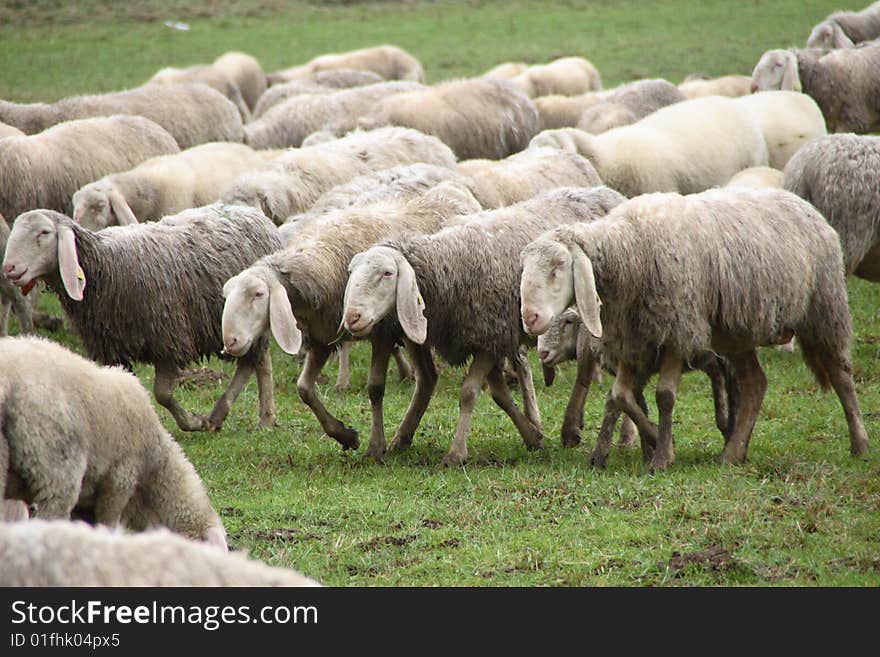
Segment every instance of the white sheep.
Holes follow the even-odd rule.
[[[424,83],[425,77],[422,65],[414,56],[399,47],[391,45],[382,45],[341,53],[324,54],[316,57],[305,64],[270,74],[269,79],[271,84],[308,77],[320,72],[339,68],[371,71],[378,74],[385,80],[407,80]]]
[[[529,66],[525,71],[509,79],[532,98],[554,94],[567,95],[577,95],[602,89],[601,77],[595,66],[589,61],[581,57],[564,57],[552,61],[546,64]]]
[[[709,78],[701,76],[689,76],[677,86],[685,98],[689,99],[712,95],[717,95],[731,97],[738,97],[750,94],[752,81],[751,76],[737,75],[727,75],[715,78]]]
[[[246,53],[234,51],[230,51],[216,58],[212,65],[215,69],[222,71],[237,85],[245,102],[251,111],[255,109],[257,102],[267,88],[267,77],[262,67],[256,58]]]
[[[758,166],[745,169],[736,174],[726,183],[726,187],[744,186],[754,188],[782,188],[783,184],[783,172],[775,168],[764,166]]]

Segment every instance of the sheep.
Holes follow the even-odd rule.
[[[495,66],[483,74],[483,77],[495,77],[503,79],[511,79],[525,72],[530,66],[524,62],[504,62]]]
[[[755,188],[767,188],[765,187],[779,188],[783,188],[783,172],[775,168],[763,166],[759,166],[742,170],[731,178],[724,186],[728,187],[743,186]]]
[[[8,336],[8,324],[10,312],[14,310],[22,333],[32,333],[34,328],[33,323],[33,315],[31,307],[26,301],[20,291],[4,276],[0,276],[0,337]],[[0,214],[0,252],[4,251],[10,230],[9,226],[2,214]]]
[[[270,108],[258,119],[245,126],[245,142],[251,146],[258,149],[296,147],[300,146],[304,138],[318,130],[329,130],[338,136],[356,127],[357,118],[374,106],[384,97],[422,88],[417,82],[393,81],[341,90],[325,94],[304,94],[295,96]]]
[[[529,199],[544,191],[557,187],[570,186],[592,187],[601,184],[600,178],[588,160],[577,154],[553,148],[539,148],[530,148],[499,161],[472,160],[459,163],[458,170],[469,178],[468,186],[484,209],[498,208]]]
[[[402,232],[432,232],[441,228],[452,216],[479,211],[479,205],[467,191],[450,183],[442,183],[415,200],[387,200],[369,206],[349,208],[323,221],[311,235],[304,235],[294,245],[264,257],[226,282],[222,291],[226,299],[222,321],[225,350],[233,356],[243,356],[270,333],[285,353],[296,354],[305,340],[307,356],[296,386],[300,397],[312,410],[326,434],[339,442],[344,449],[356,449],[359,444],[357,432],[329,413],[316,394],[315,381],[339,339],[343,338],[341,323],[348,264],[352,257],[380,239]],[[369,377],[370,385],[381,376],[383,381],[394,342],[383,335],[372,336],[373,353]],[[434,371],[434,377],[416,376],[416,392],[424,396],[426,387],[432,391],[436,378],[430,351],[410,349],[411,359],[419,363],[418,372]],[[410,407],[406,416],[421,415],[424,409]]]
[[[604,96],[602,92],[592,92],[577,96],[550,95],[533,99],[539,115],[539,131],[568,127],[575,127],[583,113],[590,107],[601,102]]]
[[[688,99],[711,95],[717,95],[731,97],[738,97],[748,95],[751,91],[751,77],[742,75],[729,75],[713,78],[694,75],[688,77],[677,86],[683,96]]]
[[[276,227],[261,213],[251,208],[215,204],[173,215],[159,222],[112,227],[95,233],[75,223],[69,217],[50,210],[35,210],[19,216],[9,237],[3,263],[4,274],[26,293],[39,278],[58,296],[64,312],[83,341],[87,355],[102,364],[120,364],[129,369],[135,361],[155,365],[154,394],[158,403],[167,408],[183,431],[218,430],[251,373],[256,369],[260,398],[260,425],[272,425],[275,419],[271,369],[267,340],[255,346],[251,357],[239,360],[234,377],[207,418],[185,410],[172,396],[178,371],[193,361],[221,353],[222,282],[262,256],[281,247]]]
[[[357,124],[361,127],[375,127],[383,125],[392,125],[410,127],[439,138],[451,148],[459,159],[485,158],[500,159],[524,149],[537,131],[538,119],[534,103],[511,82],[495,78],[473,78],[447,81],[429,88],[396,94],[382,99],[373,110],[363,116]]]
[[[823,48],[852,48],[858,43],[875,39],[880,37],[880,2],[875,2],[859,12],[844,11],[834,12],[813,28],[806,44],[808,48],[818,47]]]
[[[827,52],[819,49],[799,50],[770,50],[765,52],[753,70],[753,89],[758,90],[778,89],[804,92],[815,100],[822,112],[829,132],[846,132],[865,133],[880,130],[880,42],[851,49],[840,49]]]
[[[474,215],[433,235],[404,235],[382,241],[351,259],[349,280],[345,290],[344,325],[355,338],[391,332],[394,339],[403,339],[411,354],[417,345],[433,349],[452,365],[459,366],[473,358],[460,390],[460,414],[453,442],[442,463],[448,467],[464,463],[468,457],[467,442],[471,415],[483,382],[487,377],[493,399],[512,420],[530,450],[543,447],[540,416],[532,392],[530,371],[519,349],[529,343],[517,320],[520,250],[536,236],[552,226],[598,218],[625,199],[606,187],[556,189],[515,205]],[[378,460],[385,455],[381,402],[383,380],[370,377],[369,391],[374,413],[369,455]],[[405,417],[389,447],[390,452],[409,445],[433,390],[432,385],[423,399],[417,387],[410,406],[422,410],[411,423]],[[514,405],[501,369],[505,360],[526,368],[524,391],[525,414]],[[423,368],[423,361],[413,358],[417,381],[432,377],[433,368]]]
[[[5,564],[0,576],[0,586],[20,587],[145,586],[236,586],[240,587],[289,586],[321,586],[318,582],[293,570],[269,566],[242,553],[230,553],[183,538],[163,529],[131,535],[101,527],[91,527],[82,521],[74,522],[34,520],[28,522],[0,525],[0,559]]]
[[[130,114],[148,118],[166,129],[174,138],[181,149],[211,141],[242,141],[244,137],[242,121],[235,106],[219,92],[202,84],[173,84],[163,85],[148,84],[132,89],[99,95],[66,97],[54,103],[19,104],[0,100],[0,120],[16,127],[28,134],[34,134],[63,121],[118,114]]]
[[[735,99],[714,96],[684,101],[662,108],[633,124],[616,128],[595,136],[573,128],[544,131],[532,139],[531,146],[554,146],[577,152],[589,159],[605,184],[628,197],[659,191],[675,191],[685,194],[697,192],[725,183],[733,175],[744,168],[767,164],[767,148],[758,120],[749,108],[738,105]]]
[[[198,65],[185,68],[169,67],[164,68],[155,73],[146,83],[153,84],[166,84],[197,83],[204,84],[218,91],[234,104],[240,116],[242,123],[246,123],[251,120],[251,112],[241,93],[240,88],[226,73],[209,65]]]
[[[727,357],[733,369],[729,389],[732,404],[721,462],[742,464],[767,384],[755,352],[758,346],[784,343],[796,334],[806,363],[824,389],[833,386],[844,408],[854,456],[866,453],[868,441],[853,384],[849,347],[852,333],[840,244],[836,233],[810,204],[785,190],[725,188],[684,196],[674,193],[644,195],[620,205],[603,220],[587,225],[565,226],[545,233],[522,251],[521,319],[528,334],[543,334],[552,318],[576,302],[580,318],[592,337],[601,338],[602,355],[618,369],[606,409],[606,418],[622,411],[633,419],[642,435],[655,444],[650,469],[665,470],[674,460],[671,430],[673,408],[682,365],[708,350]],[[648,419],[640,400],[643,387],[659,359],[656,399],[659,412],[659,428]],[[613,426],[604,422],[593,455],[594,464],[603,466],[607,457]]]
[[[0,213],[11,219],[31,209],[42,207],[69,214],[73,211],[71,196],[82,186],[107,174],[128,169],[151,157],[180,152],[177,144],[171,135],[150,120],[134,116],[115,116],[64,122],[36,135],[0,139],[0,180],[17,182],[0,185]]]
[[[784,171],[783,187],[808,201],[819,210],[839,236],[843,252],[846,275],[854,274],[869,281],[880,281],[880,260],[877,256],[880,243],[880,199],[877,194],[880,187],[880,137],[839,134],[819,138],[802,147],[789,162]]]
[[[244,100],[250,110],[254,110],[259,99],[266,90],[268,82],[267,77],[258,60],[251,55],[241,52],[232,51],[224,54],[215,59],[212,65],[215,69],[222,71],[237,85]]]
[[[532,98],[554,94],[566,95],[570,96],[603,89],[601,77],[595,66],[587,60],[581,57],[564,57],[542,65],[534,65],[509,80]]]
[[[360,175],[402,164],[421,162],[454,168],[455,156],[449,148],[438,139],[410,129],[390,127],[367,131],[356,131],[340,139],[286,152],[269,164],[265,170],[241,177],[221,194],[221,200],[230,203],[240,203],[260,208],[279,226],[290,217],[307,211],[321,194]]]
[[[370,85],[385,81],[382,77],[374,72],[350,69],[333,69],[317,73],[307,78],[298,79],[274,85],[261,95],[253,111],[253,118],[257,119],[272,107],[292,97],[302,94],[321,94],[332,93],[339,90]]]
[[[371,71],[379,75],[385,80],[406,80],[422,83],[426,80],[422,66],[416,58],[401,48],[391,45],[382,45],[341,53],[327,54],[316,57],[303,65],[269,74],[270,84],[310,76],[325,71],[342,68]]]
[[[19,129],[13,126],[0,122],[0,138],[12,136],[24,136],[25,133]]]
[[[145,390],[134,375],[117,367],[102,367],[47,339],[21,336],[0,338],[0,368],[4,373],[0,388],[0,488],[3,498],[23,500],[35,509],[35,517],[69,519],[74,508],[94,515],[95,521],[111,526],[123,525],[136,531],[159,525],[186,536],[226,547],[225,530],[194,467],[160,421]]]
[[[663,79],[641,80],[620,86],[613,90],[602,94],[602,101],[585,109],[577,122],[576,127],[587,132],[598,134],[612,128],[633,123],[662,107],[682,101],[686,98],[676,86]]]
[[[186,209],[208,204],[217,200],[222,192],[240,176],[259,169],[279,155],[281,151],[255,151],[243,144],[228,142],[215,142],[196,146],[176,154],[154,157],[125,172],[111,174],[84,186],[73,194],[73,217],[75,221],[94,231],[113,225],[157,220],[164,216],[175,214]]]

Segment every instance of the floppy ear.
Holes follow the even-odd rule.
[[[802,91],[801,83],[798,72],[798,68],[797,57],[790,53],[786,58],[781,87],[782,90],[790,90],[798,92]]]
[[[118,190],[114,189],[108,192],[108,198],[112,209],[117,219],[118,225],[127,225],[139,223],[125,199]]]
[[[271,333],[284,352],[293,355],[298,353],[302,344],[302,334],[298,327],[285,289],[278,281],[274,280],[269,284],[269,316]]]
[[[592,265],[583,250],[576,246],[571,246],[570,251],[572,259],[574,292],[577,309],[584,327],[596,338],[601,338],[603,331],[600,316],[601,301],[596,290],[594,274]]]
[[[81,301],[86,283],[85,275],[79,264],[76,249],[74,232],[68,225],[57,224],[57,253],[59,269],[63,284],[69,297],[77,301]]]
[[[417,344],[424,344],[427,337],[427,321],[423,313],[424,303],[418,288],[413,268],[403,256],[396,257],[398,267],[397,294],[396,300],[398,319],[407,337]]]

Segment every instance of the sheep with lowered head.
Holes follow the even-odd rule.
[[[580,57],[563,57],[545,64],[529,66],[526,70],[509,79],[531,98],[556,94],[572,96],[602,89],[601,75],[593,64],[584,58]]]
[[[738,97],[748,95],[751,91],[752,80],[750,76],[738,75],[728,75],[715,78],[711,78],[698,75],[691,75],[678,85],[679,90],[685,98],[690,99],[704,96],[717,95],[731,97]]]
[[[182,430],[219,429],[250,375],[256,370],[260,396],[260,424],[275,424],[271,368],[267,340],[255,345],[250,358],[240,359],[233,379],[207,418],[184,410],[172,394],[178,372],[192,362],[221,353],[222,283],[261,257],[282,247],[275,226],[260,212],[252,208],[214,204],[172,215],[159,222],[112,227],[94,233],[66,216],[50,210],[35,210],[19,216],[8,239],[2,272],[26,293],[39,279],[58,295],[62,308],[83,341],[88,356],[105,365],[120,364],[130,369],[134,362],[152,363],[155,369],[154,392],[157,402],[168,409]]]
[[[212,67],[224,73],[237,85],[244,100],[250,110],[254,110],[259,99],[266,90],[268,82],[265,72],[257,59],[251,55],[242,52],[230,51],[220,56],[212,62]]]
[[[542,448],[541,419],[534,399],[524,398],[525,414],[513,402],[502,371],[503,362],[521,363],[520,348],[530,342],[517,321],[518,309],[519,253],[526,244],[548,228],[565,223],[593,221],[625,199],[606,187],[556,189],[518,204],[465,217],[434,235],[403,235],[383,241],[351,259],[349,280],[345,290],[344,325],[355,337],[389,332],[397,339],[404,339],[407,346],[431,347],[454,367],[472,360],[460,391],[460,412],[453,442],[443,461],[444,465],[461,465],[468,458],[467,441],[472,413],[484,379],[488,380],[494,402],[510,417],[529,449]],[[370,398],[375,410],[369,455],[380,460],[385,451],[381,404],[382,380],[370,380]],[[410,445],[421,414],[412,425],[403,421],[388,449],[394,450]],[[410,405],[425,410],[431,394],[421,399],[417,388]],[[421,361],[412,359],[417,381],[432,374],[420,371]]]
[[[101,367],[53,342],[37,337],[0,338],[0,368],[4,373],[0,386],[0,491],[5,498],[23,500],[34,508],[36,517],[68,519],[76,506],[80,513],[93,514],[96,521],[110,526],[123,525],[137,531],[161,525],[188,537],[226,546],[224,528],[206,493],[204,485],[182,450],[161,424],[147,393],[135,376],[119,368]]]
[[[785,343],[796,334],[806,363],[824,389],[832,385],[841,401],[849,428],[852,455],[865,454],[869,442],[854,389],[849,349],[852,333],[840,244],[837,235],[813,206],[787,191],[726,188],[691,195],[647,194],[622,204],[601,221],[549,230],[522,252],[521,311],[523,326],[531,335],[545,332],[552,318],[576,302],[581,321],[592,336],[601,339],[602,354],[618,369],[609,404],[633,418],[642,436],[650,436],[656,444],[651,461],[652,471],[665,470],[673,461],[672,414],[683,365],[701,353],[711,351],[727,357],[732,367],[730,394],[734,404],[721,462],[743,463],[767,382],[757,358],[757,346]],[[660,361],[656,395],[660,428],[649,420],[638,399],[659,357]],[[604,425],[592,457],[597,465],[605,464],[614,428]]]
[[[269,75],[270,84],[312,76],[321,72],[340,68],[371,71],[379,75],[385,80],[406,80],[424,83],[425,77],[422,65],[414,56],[399,47],[391,45],[381,45],[342,53],[334,53],[317,56],[305,64],[273,73]]]
[[[801,91],[814,99],[821,110],[829,132],[844,132],[867,133],[880,128],[880,43],[871,43],[858,48],[827,51],[819,49],[796,50],[770,50],[764,53],[752,72],[753,90],[782,90]]]
[[[676,86],[663,79],[651,79],[632,82],[603,93],[601,102],[592,105],[584,110],[577,122],[576,127],[587,132],[598,134],[612,128],[633,123],[663,107],[685,100],[685,97]]]
[[[568,127],[575,127],[583,114],[588,108],[603,101],[604,92],[590,92],[577,96],[549,95],[533,99],[539,115],[539,131]]]
[[[834,12],[814,27],[809,36],[806,45],[809,49],[815,47],[828,49],[839,48],[852,48],[858,43],[875,39],[880,37],[880,2],[876,2],[858,12],[846,11]]]
[[[197,65],[185,68],[169,67],[164,68],[155,73],[147,82],[153,84],[178,84],[183,83],[204,84],[218,91],[234,104],[244,124],[251,120],[251,112],[245,101],[237,84],[224,72],[209,65]]]
[[[369,71],[349,69],[334,69],[323,71],[306,78],[298,79],[274,85],[261,95],[257,104],[253,111],[253,119],[259,118],[274,106],[290,98],[303,94],[328,94],[339,90],[365,86],[386,81],[382,77]]]
[[[290,569],[271,567],[242,553],[230,553],[181,537],[162,529],[131,535],[101,527],[92,527],[82,522],[32,520],[0,525],[0,561],[5,564],[0,576],[0,586],[43,586],[60,587],[83,586],[149,586],[153,587],[164,586],[321,586],[316,581]]]

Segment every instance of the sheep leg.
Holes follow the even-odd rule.
[[[624,415],[622,420],[619,434],[618,447],[625,448],[629,448],[634,447],[637,434],[637,428],[629,416]]]
[[[345,341],[340,344],[337,350],[338,354],[338,371],[336,385],[336,390],[341,392],[346,391],[350,388],[350,354],[353,343],[349,341]]]
[[[180,429],[184,431],[200,431],[206,428],[207,417],[198,415],[184,409],[173,396],[173,392],[178,372],[175,366],[165,363],[156,363],[154,369],[155,373],[154,384],[154,394],[156,401],[171,413]]]
[[[122,514],[134,492],[136,481],[132,472],[125,472],[126,476],[118,472],[114,472],[102,481],[96,494],[94,513],[95,521],[99,523],[113,527],[117,527],[120,523]]]
[[[258,391],[260,419],[259,427],[270,427],[275,426],[277,420],[274,393],[273,367],[268,342],[265,347],[260,353],[255,366]]]
[[[528,359],[528,350],[522,347],[518,354],[516,365],[516,373],[519,386],[522,396],[525,415],[531,423],[539,432],[542,431],[542,422],[537,402],[532,371]]]
[[[255,371],[255,364],[253,358],[250,354],[244,358],[238,359],[233,377],[229,385],[215,404],[205,424],[205,429],[212,432],[220,430],[233,404]]]
[[[304,366],[297,381],[297,389],[301,399],[313,412],[327,435],[338,441],[344,449],[356,449],[359,445],[358,434],[354,429],[345,425],[339,420],[330,414],[318,398],[316,391],[316,384],[317,378],[334,348],[326,345],[313,344],[308,350]]]
[[[709,378],[711,382],[716,426],[722,434],[726,434],[729,423],[729,405],[727,387],[728,378],[725,371],[727,367],[724,361],[712,355],[707,362],[701,368]]]
[[[415,384],[413,395],[406,413],[388,448],[389,452],[405,448],[411,445],[413,437],[435,389],[438,378],[438,374],[429,348],[405,340],[405,346],[414,370]]]
[[[468,458],[467,442],[473,409],[481,390],[483,382],[487,375],[496,365],[492,356],[485,352],[479,352],[475,356],[461,386],[459,402],[460,410],[455,436],[449,451],[443,459],[442,466],[455,466],[463,464]]]
[[[868,448],[868,436],[864,426],[857,396],[855,391],[849,359],[845,359],[842,365],[832,361],[826,365],[830,381],[836,392],[844,410],[849,430],[851,442],[851,455],[856,456],[866,455]]]
[[[586,349],[577,359],[577,367],[576,378],[568,404],[565,411],[562,427],[562,444],[566,447],[576,447],[581,441],[580,429],[583,424],[583,417],[584,407],[588,393],[598,367],[598,363],[590,349]]]
[[[371,407],[372,421],[369,445],[365,456],[371,458],[376,462],[381,462],[385,455],[386,445],[384,430],[383,403],[388,364],[394,346],[392,341],[385,339],[373,339],[372,344],[372,353],[368,381],[368,391]]]
[[[759,362],[756,349],[741,354],[737,354],[731,358],[734,372],[738,406],[733,422],[731,431],[719,461],[725,464],[740,464],[745,461],[749,442],[763,399],[767,385],[767,381]]]
[[[604,468],[613,443],[613,437],[618,418],[621,414],[621,409],[614,397],[612,390],[609,390],[606,399],[603,418],[596,445],[591,455],[591,464],[595,467],[600,468]],[[623,418],[628,418],[625,414]]]
[[[652,472],[665,471],[674,461],[674,439],[672,433],[672,416],[683,367],[682,359],[671,353],[666,353],[660,367],[659,377],[655,393],[659,417],[659,431],[657,445],[654,451],[650,468]]]
[[[642,445],[643,456],[650,459],[658,438],[658,427],[647,416],[646,405],[643,395],[644,382],[640,381],[636,384],[635,378],[626,365],[618,365],[617,374],[609,394],[618,408],[632,419],[638,429]]]
[[[527,448],[531,450],[543,449],[543,437],[539,428],[516,406],[502,370],[496,366],[489,371],[487,378],[493,399],[498,406],[509,416],[520,433]]]
[[[392,352],[398,372],[400,382],[407,380],[414,380],[414,374],[412,369],[400,349],[399,345],[395,345]]]

